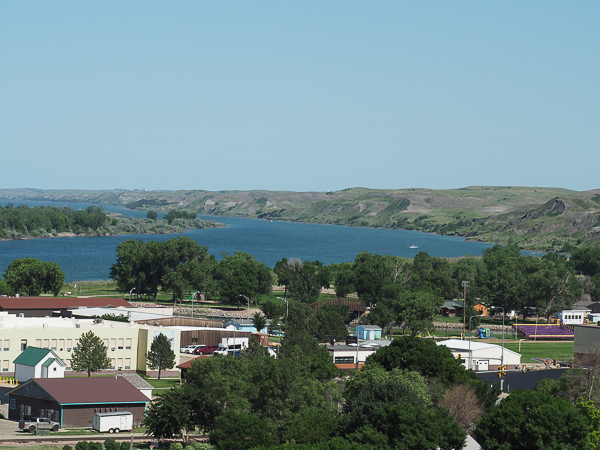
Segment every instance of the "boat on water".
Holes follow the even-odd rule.
[[[416,249],[419,247],[413,244],[408,247],[411,249]]]

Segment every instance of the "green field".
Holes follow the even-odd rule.
[[[537,342],[525,341],[521,343],[520,352],[519,349],[519,343],[513,342],[509,342],[505,344],[505,347],[513,351],[521,353],[521,363],[526,364],[532,362],[531,358],[556,358],[561,361],[569,361],[573,359],[573,354],[574,342]]]

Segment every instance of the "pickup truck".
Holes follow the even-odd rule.
[[[19,429],[33,433],[37,430],[51,430],[57,432],[60,428],[60,424],[47,418],[41,418],[33,417],[29,420],[20,420],[18,425]]]

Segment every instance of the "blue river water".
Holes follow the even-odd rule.
[[[226,224],[224,228],[189,230],[175,234],[151,235],[128,235],[104,237],[71,237],[7,241],[0,242],[0,272],[4,272],[10,262],[18,258],[31,257],[46,261],[57,262],[66,275],[67,281],[86,280],[106,280],[109,276],[109,267],[116,262],[116,247],[120,242],[131,239],[164,241],[179,236],[189,236],[203,246],[209,247],[209,252],[221,260],[223,252],[232,253],[238,250],[251,254],[257,260],[271,267],[282,258],[299,258],[303,260],[318,260],[326,264],[352,261],[360,251],[412,258],[422,250],[432,256],[457,257],[469,254],[478,255],[492,244],[465,241],[463,238],[436,235],[413,231],[376,229],[260,220],[240,218],[201,216],[204,220],[214,220]],[[119,206],[104,205],[104,210],[120,213],[124,216],[145,217],[145,211],[131,211]],[[24,201],[14,201],[15,205],[24,204],[31,206],[45,205],[62,206],[62,203]],[[75,209],[88,207],[84,204],[67,204]],[[5,205],[8,201],[0,200],[0,205]]]

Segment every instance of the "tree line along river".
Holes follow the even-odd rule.
[[[190,230],[175,234],[128,235],[96,237],[70,237],[7,241],[0,242],[0,270],[2,274],[10,262],[18,258],[31,257],[46,261],[57,262],[66,275],[67,281],[84,280],[108,280],[109,267],[116,261],[116,247],[122,241],[132,239],[165,241],[177,236],[189,236],[203,246],[209,247],[209,252],[220,259],[223,252],[232,253],[238,250],[251,254],[257,260],[271,267],[282,258],[298,258],[311,261],[318,260],[326,264],[352,261],[360,251],[412,258],[422,250],[432,256],[447,257],[460,257],[468,254],[479,255],[492,244],[466,241],[459,237],[442,236],[412,231],[375,229],[315,224],[310,224],[227,217],[199,216],[203,219],[224,223],[227,227],[221,228]],[[56,202],[12,201],[15,205],[24,204],[31,206],[69,206],[75,209],[86,208],[89,204],[65,204]],[[131,211],[119,206],[103,205],[106,211],[120,213],[124,216],[145,217],[146,211]],[[0,205],[4,206],[9,202],[0,199]]]

